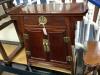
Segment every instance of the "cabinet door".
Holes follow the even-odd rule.
[[[38,31],[27,31],[28,37],[27,41],[24,42],[28,44],[26,45],[29,47],[27,47],[29,50],[31,54],[31,56],[33,59],[37,59],[44,60],[46,56],[43,45],[43,32],[40,30],[36,30]]]
[[[65,41],[64,42],[65,32],[61,31],[56,31],[58,32],[49,32],[49,36],[48,36],[50,48],[50,60],[56,62],[62,62],[60,63],[66,62],[67,50],[67,45]]]

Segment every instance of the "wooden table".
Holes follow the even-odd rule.
[[[26,52],[28,63],[29,64],[33,66],[36,66],[49,69],[57,70],[57,68],[65,70],[64,72],[68,71],[66,70],[72,70],[73,72],[73,66],[75,62],[73,60],[72,45],[74,45],[75,33],[75,25],[77,21],[79,21],[83,20],[83,15],[84,17],[87,11],[87,6],[83,3],[75,3],[67,4],[61,3],[63,4],[59,4],[53,3],[55,4],[46,4],[34,5],[36,4],[25,6],[19,6],[12,9],[8,10],[8,14],[11,16],[12,20],[16,21],[17,27],[22,38],[23,38],[22,41],[24,40],[24,44],[26,49]],[[54,68],[49,68],[52,67]]]
[[[87,50],[84,55],[84,62],[87,67],[86,72],[84,73],[88,73],[92,71],[98,71],[99,75],[100,75],[100,42],[91,41],[89,42],[88,42],[87,46]]]

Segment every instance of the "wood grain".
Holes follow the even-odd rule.
[[[100,64],[100,42],[97,42],[93,41],[95,42],[91,41],[89,43],[88,41],[87,50],[87,51],[84,56],[84,60],[85,64],[88,64],[93,65]]]

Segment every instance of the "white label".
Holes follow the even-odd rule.
[[[47,35],[47,32],[45,27],[44,26],[43,31],[44,35]]]

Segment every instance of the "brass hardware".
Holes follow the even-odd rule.
[[[44,35],[47,35],[47,29],[46,31],[45,25],[47,22],[47,18],[44,16],[40,16],[39,19],[39,24],[43,29],[42,28]]]
[[[45,53],[46,52],[50,52],[49,43],[50,42],[46,39],[43,39],[43,44]]]
[[[25,33],[23,35],[25,39],[28,39],[29,37],[29,35]]]
[[[49,44],[47,40],[46,44],[46,48],[47,48],[46,52],[50,52]]]
[[[66,56],[66,60],[69,62],[73,61],[72,60],[72,56]]]
[[[47,18],[44,16],[40,16],[39,19],[39,25],[42,25],[40,26],[45,27],[45,25],[47,22]]]
[[[47,39],[43,39],[43,45],[45,53],[46,51],[46,45],[45,42],[46,44],[45,40]]]
[[[30,57],[31,56],[31,52],[30,51],[26,51],[27,57]]]
[[[64,42],[67,43],[70,41],[70,37],[65,36],[64,38]]]

